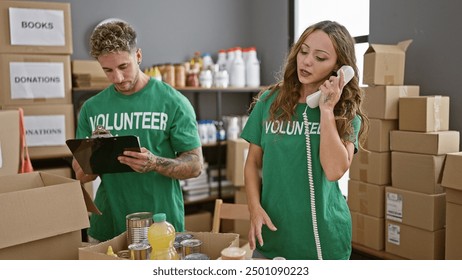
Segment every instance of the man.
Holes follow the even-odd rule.
[[[126,215],[138,212],[166,213],[168,221],[179,231],[184,231],[184,205],[182,192],[178,179],[197,177],[202,169],[202,153],[194,110],[187,98],[167,84],[148,77],[139,67],[143,54],[136,44],[136,32],[127,22],[115,21],[98,25],[93,32],[90,39],[91,55],[98,61],[112,85],[86,101],[80,110],[76,138],[88,138],[98,126],[103,126],[114,135],[138,135],[141,147],[141,153],[127,151],[117,159],[130,167],[136,172],[100,174],[101,182],[95,197],[95,203],[103,215],[92,215],[88,232],[89,238],[101,241],[110,239],[126,230]],[[99,175],[89,175],[84,173],[74,158],[73,166],[77,179],[84,183],[94,180]]]

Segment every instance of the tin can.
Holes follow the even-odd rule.
[[[149,260],[150,258],[150,256],[151,246],[147,244],[143,243],[135,243],[129,245],[128,248],[130,252],[130,259],[133,260]]]
[[[201,253],[193,253],[188,255],[183,259],[186,260],[207,260],[211,259],[205,254]]]
[[[182,247],[182,254],[183,258],[185,258],[190,254],[197,253],[201,253],[201,249],[202,241],[198,239],[186,239],[188,240],[184,240],[180,243]]]
[[[186,72],[184,64],[174,64],[175,74],[175,87],[185,87],[186,85]]]
[[[152,218],[153,214],[150,212],[136,212],[138,213],[133,213],[126,216],[127,240],[127,244],[140,243],[147,239],[148,230],[150,226],[153,222]]]

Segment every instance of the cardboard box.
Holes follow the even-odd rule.
[[[234,228],[233,232],[234,232],[240,235],[241,243],[248,240],[248,235],[250,227],[250,221],[244,220],[234,220]],[[234,194],[234,202],[238,204],[247,204],[247,197],[245,187],[237,187]]]
[[[398,129],[398,122],[399,121],[395,120],[370,119],[369,120],[370,122],[368,136],[364,148],[367,150],[377,152],[390,152],[390,131]]]
[[[249,143],[245,140],[240,138],[233,140],[227,140],[227,162],[226,164],[227,168],[227,172],[226,176],[228,180],[232,182],[234,186],[244,186],[244,167],[245,161],[247,157],[249,147]]]
[[[447,189],[448,188],[458,191],[462,192],[462,152],[457,152],[453,153],[448,153],[446,156],[446,162],[444,168],[442,181],[442,185]]]
[[[360,149],[354,157],[352,163],[350,167],[349,174],[350,179],[356,180],[378,185],[389,185],[391,182],[391,176],[390,172],[391,168],[391,152],[386,152],[380,153],[367,151]]]
[[[94,60],[72,60],[72,72],[73,88],[103,89],[111,84],[98,61]]]
[[[392,151],[396,151],[414,153],[436,155],[441,155],[459,151],[460,137],[460,131],[449,131],[427,132],[419,132],[395,130],[390,132],[390,147]]]
[[[357,212],[351,211],[352,223],[352,241],[370,248],[380,251],[384,250],[385,246],[384,241],[385,236],[385,232],[384,228],[385,222],[384,218],[379,218],[367,215],[362,214]]]
[[[369,85],[404,85],[405,61],[405,54],[407,49],[412,42],[412,40],[407,40],[398,43],[397,45],[371,44],[364,54],[363,83]]]
[[[446,205],[446,230],[445,255],[445,259],[450,260],[462,260],[462,223],[460,222],[460,218],[462,215],[462,204],[457,204],[448,202]]]
[[[400,223],[386,220],[385,231],[385,251],[406,258],[414,260],[440,260],[444,259],[445,253],[445,230],[443,229],[433,231],[429,231],[417,228]]]
[[[70,104],[62,105],[39,105],[21,106],[24,112],[26,135],[26,142],[28,146],[29,153],[32,160],[62,157],[71,157],[72,154],[65,142],[67,139],[71,139],[75,137],[75,133],[73,111],[73,106]],[[15,109],[19,106],[5,106],[6,109]]]
[[[6,175],[17,174],[19,169],[20,157],[20,147],[19,143],[20,139],[19,116],[19,110],[0,110],[0,175]]]
[[[419,96],[420,92],[420,87],[416,85],[404,85],[400,86],[373,86],[363,87],[365,94],[363,105],[364,110],[370,119],[371,118],[392,120],[396,120],[400,117],[398,115],[399,113],[399,99],[402,97],[415,96]]]
[[[189,214],[185,216],[185,228],[187,231],[196,232],[207,232],[212,230],[212,216],[211,212],[203,211],[198,213],[193,214]]]
[[[392,187],[386,187],[386,216],[387,220],[396,221],[414,227],[431,231],[442,229],[445,225],[445,217],[446,213],[445,204],[446,202],[444,193],[440,194],[427,194],[399,189]]]
[[[80,184],[77,180],[40,172],[1,176],[0,183],[0,221],[2,221],[2,227],[0,231],[0,259],[46,259],[50,260],[65,259],[78,259],[78,249],[82,243],[81,229],[89,228],[89,222],[86,205]]]
[[[0,106],[17,105],[34,105],[57,104],[72,104],[72,85],[70,67],[70,55],[43,55],[21,54],[0,54],[0,84]]]
[[[348,180],[348,196],[347,200],[350,210],[358,213],[375,217],[380,218],[385,218],[385,186],[380,185],[370,184],[365,182],[353,180]]]
[[[0,53],[25,53],[48,54],[73,54],[72,33],[70,3],[59,3],[28,1],[0,1]]]
[[[209,256],[210,260],[217,259],[221,256],[221,250],[228,247],[239,247],[239,235],[234,233],[222,233],[200,232],[189,232],[196,238],[202,241],[201,252]],[[120,235],[110,240],[94,245],[79,248],[79,260],[125,260],[121,258],[106,255],[107,249],[110,244],[116,254],[119,250],[126,250],[128,246],[127,243],[126,231]]]
[[[417,97],[404,97],[399,99],[399,130],[415,131],[422,132],[445,131],[449,129],[449,96],[419,96]]]
[[[434,194],[441,193],[445,190],[441,187],[441,182],[443,171],[443,167],[446,155],[431,155],[397,152],[392,152],[391,160],[392,162],[392,170],[391,174],[392,180],[392,186],[401,189],[418,192],[429,194]]]
[[[446,248],[445,258],[449,260],[462,260],[462,224],[460,218],[462,214],[462,152],[457,152],[455,153],[448,153],[446,156],[446,160],[443,173],[442,186],[444,187],[446,194]]]

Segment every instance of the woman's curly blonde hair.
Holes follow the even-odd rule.
[[[333,21],[322,21],[311,26],[306,29],[295,44],[291,48],[286,60],[282,79],[261,92],[254,100],[250,107],[251,110],[265,90],[271,91],[268,97],[278,92],[276,97],[270,108],[270,119],[273,120],[287,121],[292,119],[295,114],[295,109],[301,96],[301,84],[298,78],[297,69],[297,55],[301,48],[302,44],[310,34],[317,30],[321,30],[329,36],[337,53],[337,66],[348,65],[353,67],[355,74],[353,78],[344,88],[341,97],[334,109],[334,114],[336,118],[337,129],[342,140],[347,141],[355,140],[352,122],[357,114],[361,119],[362,123],[359,133],[360,146],[364,141],[367,133],[369,121],[367,117],[361,109],[364,93],[359,84],[355,52],[355,42],[345,27]]]

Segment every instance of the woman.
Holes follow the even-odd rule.
[[[345,27],[333,21],[323,21],[308,27],[292,47],[288,56],[281,81],[271,86],[260,94],[251,106],[251,113],[241,136],[251,143],[245,166],[245,182],[249,208],[251,215],[251,224],[248,238],[255,257],[272,258],[279,256],[289,259],[349,259],[351,252],[351,218],[347,204],[340,190],[337,182],[349,168],[354,154],[359,148],[359,139],[364,137],[368,122],[367,118],[361,110],[362,92],[359,86],[354,45],[354,40]],[[345,85],[343,70],[336,77],[335,72],[343,65],[351,65],[356,73],[351,81]],[[306,97],[321,90],[320,106],[312,109],[306,105]]]

